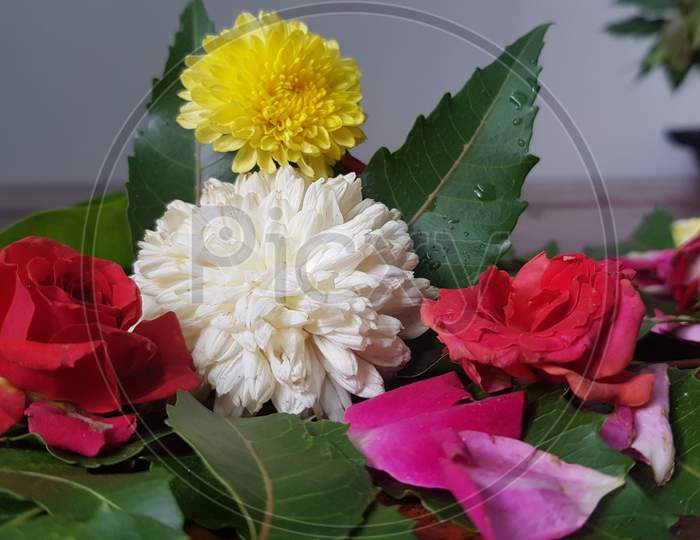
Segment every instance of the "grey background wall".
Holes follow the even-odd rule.
[[[0,146],[0,184],[89,183],[93,181],[112,140],[133,108],[149,90],[150,79],[159,73],[185,0],[4,0],[0,5],[0,99],[2,103],[2,140]],[[444,0],[438,1],[392,0],[398,4],[428,11],[464,25],[503,46],[541,22],[554,21],[543,56],[543,82],[577,121],[608,183],[661,182],[665,189],[694,183],[695,167],[689,154],[672,146],[663,135],[668,126],[700,125],[699,80],[691,79],[683,90],[673,96],[660,72],[639,83],[635,80],[638,62],[647,45],[641,42],[615,40],[602,31],[605,24],[628,13],[608,0]],[[368,112],[367,141],[356,152],[366,160],[380,144],[394,149],[402,142],[417,113],[430,111],[445,90],[457,90],[476,66],[492,61],[480,50],[440,31],[408,21],[377,16],[330,14],[307,19],[313,31],[339,40],[344,54],[356,57],[363,71],[364,106]],[[537,122],[532,150],[543,158],[531,177],[540,184],[580,182],[587,176],[575,148],[551,111],[544,107]],[[230,24],[239,10],[283,9],[306,2],[262,0],[204,0],[218,28]],[[127,147],[115,173],[116,182],[125,179]]]

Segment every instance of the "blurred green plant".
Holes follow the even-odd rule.
[[[678,88],[692,69],[700,64],[700,0],[618,0],[618,4],[634,6],[639,10],[635,16],[611,24],[606,28],[611,34],[624,37],[654,37],[654,42],[642,61],[640,73],[644,75],[656,68],[664,69],[673,88]]]

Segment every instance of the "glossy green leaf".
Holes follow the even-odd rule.
[[[382,147],[371,159],[363,175],[364,192],[367,196],[399,209],[408,225],[421,261],[417,274],[428,278],[438,287],[463,287],[470,282],[487,266],[496,262],[510,245],[509,237],[527,203],[519,199],[525,177],[539,160],[528,151],[537,109],[534,104],[539,90],[538,77],[540,70],[538,60],[547,26],[540,26],[515,42],[492,65],[478,70],[454,97],[447,93],[428,117],[419,116],[403,146],[393,153]]]
[[[225,490],[219,499],[230,507],[237,507],[247,525],[236,532],[247,539],[286,539],[308,537],[345,538],[363,522],[364,512],[374,499],[376,492],[362,463],[352,455],[348,456],[349,444],[339,444],[340,431],[329,424],[317,429],[295,416],[279,414],[250,418],[228,419],[212,413],[188,394],[180,392],[176,406],[169,406],[168,423],[196,452]]]
[[[0,490],[11,493],[24,499],[33,501],[51,514],[72,521],[85,521],[104,508],[136,516],[146,517],[172,529],[180,529],[184,520],[169,487],[170,477],[163,470],[140,473],[99,475],[90,474],[79,468],[58,462],[45,452],[28,449],[1,449],[0,454]]]
[[[209,145],[201,145],[194,139],[194,131],[181,128],[175,121],[184,102],[177,94],[183,90],[179,77],[184,67],[184,59],[190,54],[200,52],[202,39],[208,34],[212,34],[214,29],[201,0],[191,0],[180,17],[180,25],[173,44],[170,49],[163,76],[155,81],[143,128],[136,136],[133,155],[129,159],[129,180],[127,184],[129,203],[128,213],[134,242],[138,242],[143,238],[145,230],[153,228],[155,222],[164,212],[167,204],[175,199],[196,202],[203,181],[213,176],[223,181],[234,179],[230,169],[232,154],[215,153]]]
[[[532,419],[526,430],[524,440],[544,451],[550,452],[567,462],[583,465],[613,476],[623,476],[635,465],[633,460],[609,447],[598,434],[604,418],[598,414],[579,410],[565,398],[560,388],[553,389],[536,385],[528,390]],[[628,476],[625,485],[604,498],[577,537],[582,538],[636,539],[647,538],[661,539],[670,537],[669,529],[676,521],[675,517],[658,506],[642,491],[634,480]]]
[[[125,194],[118,194],[82,203],[74,207],[39,212],[31,215],[9,226],[0,233],[0,248],[28,236],[39,236],[48,237],[66,244],[83,253],[116,262],[127,268],[133,263],[133,257],[131,236],[127,214],[127,202]]]

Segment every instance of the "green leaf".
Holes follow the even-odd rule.
[[[179,79],[184,66],[185,57],[200,50],[203,37],[214,32],[214,25],[209,19],[201,0],[191,0],[180,17],[180,26],[170,49],[163,76],[154,81],[151,102],[148,107],[144,128],[136,136],[133,156],[129,157],[129,180],[127,184],[129,203],[129,217],[134,243],[143,239],[145,230],[153,228],[156,220],[164,213],[167,204],[173,200],[178,199],[193,203],[197,201],[202,181],[212,176],[224,181],[233,181],[233,174],[230,169],[232,154],[215,153],[209,145],[201,145],[194,139],[194,131],[181,128],[175,121],[184,102],[177,96],[184,88]]]
[[[0,233],[0,248],[28,236],[40,236],[47,237],[66,244],[82,253],[113,261],[127,268],[131,266],[133,259],[131,235],[127,215],[127,202],[125,194],[118,194],[82,203],[74,207],[39,212],[31,215],[9,226]]]
[[[33,501],[51,514],[73,521],[86,521],[103,508],[136,516],[146,517],[173,529],[180,529],[184,520],[169,487],[170,477],[163,471],[154,471],[142,473],[98,475],[90,474],[79,468],[60,463],[44,452],[24,449],[2,449],[0,453],[0,490],[11,493],[21,498]]]
[[[171,489],[186,518],[207,529],[216,530],[231,528],[238,530],[246,530],[247,524],[244,517],[222,483],[212,475],[208,468],[197,455],[162,457],[157,459],[149,458],[154,468],[164,467],[171,475]]]
[[[1,437],[0,441],[28,443],[43,446],[50,455],[65,463],[79,465],[87,469],[114,465],[133,458],[142,452],[147,446],[172,433],[172,430],[164,428],[147,434],[135,434],[135,439],[109,453],[93,457],[87,457],[69,451],[48,446],[38,434],[32,433],[23,433],[19,435]]]
[[[633,17],[608,25],[606,29],[612,34],[623,36],[647,36],[656,34],[662,29],[665,22],[661,20],[650,19],[642,17]]]
[[[0,525],[15,520],[20,521],[26,518],[44,512],[32,502],[18,497],[10,493],[0,492]]]
[[[620,242],[617,246],[617,252],[614,244],[606,248],[596,247],[588,247],[583,251],[591,257],[600,259],[617,255],[623,255],[632,252],[639,252],[672,248],[674,244],[671,232],[671,225],[674,219],[668,211],[657,208],[644,216],[640,225],[627,240]]]
[[[700,517],[700,439],[700,382],[697,378],[698,371],[669,369],[670,389],[670,417],[676,450],[676,462],[675,471],[669,483],[660,488],[655,485],[652,477],[648,470],[639,470],[636,478],[646,489],[656,503],[668,511],[680,515],[691,515]]]
[[[614,476],[623,476],[635,465],[633,460],[609,447],[597,433],[604,419],[601,415],[576,409],[562,394],[561,390],[536,385],[528,388],[528,395],[533,411],[532,419],[526,431],[524,440],[543,450],[558,456],[566,462],[580,464]],[[646,538],[662,539],[671,537],[669,530],[676,520],[674,516],[658,506],[643,492],[632,478],[627,477],[625,485],[604,498],[577,537],[594,539],[601,538],[619,539]]]
[[[236,531],[246,539],[300,538],[305,537],[345,538],[363,522],[363,514],[374,499],[375,490],[363,465],[355,457],[347,458],[348,446],[338,442],[339,433],[328,424],[317,431],[294,415],[278,414],[251,418],[227,419],[212,413],[188,394],[180,392],[175,406],[169,406],[167,423],[193,448],[226,491],[219,496],[220,501],[232,508],[238,507],[247,526]]]
[[[5,540],[67,539],[76,540],[151,540],[155,539],[164,540],[185,540],[189,537],[181,531],[170,528],[153,519],[111,509],[107,504],[101,504],[86,520],[74,520],[61,515],[49,515],[26,521],[10,522],[0,527],[0,536]]]
[[[428,117],[419,116],[403,146],[393,153],[382,147],[372,158],[362,176],[366,195],[400,210],[410,229],[421,262],[417,270],[418,275],[429,278],[438,287],[461,287],[470,282],[487,266],[496,262],[510,245],[509,237],[527,203],[519,199],[525,177],[538,161],[528,150],[537,109],[534,104],[539,88],[537,77],[541,69],[538,62],[547,25],[535,29],[506,49],[499,59],[485,69],[478,69],[462,89],[454,97],[447,93]]]
[[[432,514],[441,522],[454,524],[472,532],[477,530],[464,512],[460,504],[449,491],[436,489],[421,488],[404,484],[395,480],[388,475],[377,475],[375,480],[385,493],[397,500],[401,500],[409,498],[417,498],[425,509]]]
[[[399,511],[397,506],[385,506],[376,502],[370,509],[361,528],[350,537],[357,540],[365,539],[368,540],[387,539],[398,540],[408,540],[417,538],[412,532],[415,522],[403,516]]]

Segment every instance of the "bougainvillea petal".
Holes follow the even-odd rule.
[[[23,391],[11,385],[6,379],[0,378],[0,436],[21,419],[24,413],[26,397]]]
[[[486,540],[546,540],[562,538],[581,528],[604,495],[624,484],[624,478],[610,476],[586,467],[566,463],[555,456],[538,450],[523,441],[472,431],[463,431],[458,434],[440,434],[448,457],[440,461],[446,483]]]
[[[613,413],[609,414],[599,433],[602,438],[613,448],[619,451],[623,451],[629,448],[635,436],[634,411],[628,407],[618,407]]]
[[[446,374],[407,385],[385,393],[366,401],[351,406],[345,413],[344,421],[351,424],[350,432],[378,427],[423,413],[439,411],[447,408],[460,401],[473,399],[463,385],[456,373],[450,372]]]
[[[642,372],[653,373],[655,377],[654,391],[651,400],[645,405],[634,411],[636,434],[630,448],[644,458],[652,468],[656,482],[660,485],[668,482],[673,473],[674,468],[675,450],[669,417],[669,381],[666,364],[655,364],[647,367]]]
[[[114,417],[102,417],[75,410],[74,408],[47,402],[35,402],[25,411],[28,418],[29,431],[38,435],[50,446],[74,452],[84,456],[91,457],[98,455],[102,450],[119,446],[126,443],[132,436],[136,428],[136,416],[131,414]]]
[[[519,438],[521,432],[522,416],[525,400],[525,392],[516,392],[471,403],[452,406],[442,410],[423,413],[381,426],[365,430],[351,428],[349,433],[355,444],[365,456],[369,466],[386,472],[401,482],[423,487],[438,488],[446,487],[439,463],[445,454],[441,443],[434,434],[446,431],[477,430],[488,434]]]

